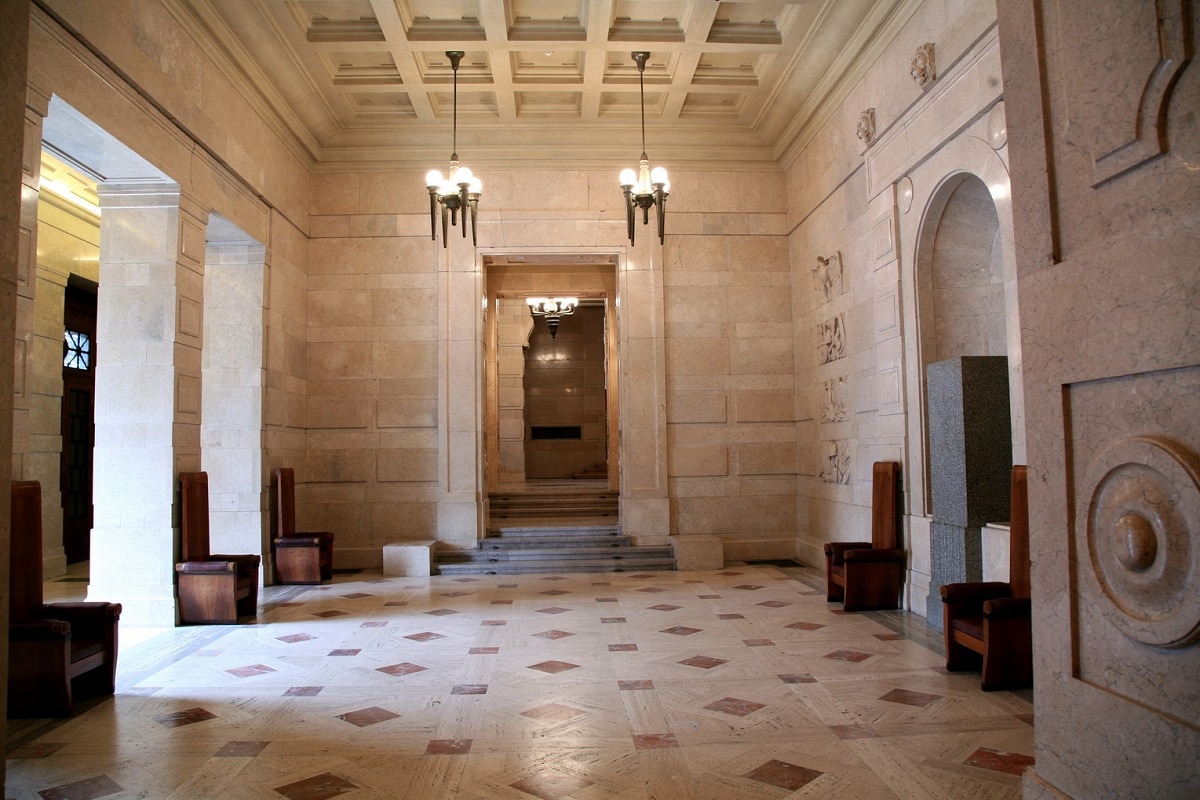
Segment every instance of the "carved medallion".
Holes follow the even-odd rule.
[[[858,118],[856,134],[858,139],[868,146],[874,142],[876,137],[876,129],[875,108],[870,108],[863,111]]]
[[[1177,441],[1156,437],[1130,437],[1109,446],[1092,463],[1081,486],[1081,512],[1086,513],[1086,541],[1092,572],[1110,605],[1099,608],[1104,617],[1127,637],[1147,645],[1165,648],[1182,647],[1200,639],[1200,493],[1200,461],[1195,452]]]

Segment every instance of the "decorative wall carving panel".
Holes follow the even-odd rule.
[[[873,143],[876,137],[876,117],[874,108],[868,108],[861,112],[857,122],[856,133],[858,139],[868,146]]]
[[[826,364],[843,358],[847,355],[844,314],[840,314],[817,326],[818,348],[818,364]]]
[[[829,440],[821,443],[821,460],[819,476],[822,481],[829,484],[837,484],[848,485],[850,481],[851,456],[849,440]]]
[[[822,292],[826,304],[843,292],[843,265],[840,251],[836,251],[830,256],[816,256],[817,264],[812,269],[814,288]]]
[[[821,423],[831,423],[845,421],[848,415],[845,398],[846,388],[846,379],[843,375],[833,379],[829,379],[822,382],[821,400]]]

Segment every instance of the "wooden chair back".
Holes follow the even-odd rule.
[[[275,470],[276,516],[276,537],[288,537],[295,534],[295,481],[293,468],[280,468]]]
[[[184,562],[210,560],[208,487],[208,477],[206,472],[180,473],[181,495],[181,555]]]
[[[874,462],[872,481],[872,549],[898,549],[901,513],[900,472],[900,463],[893,461]]]
[[[11,510],[10,573],[10,620],[14,622],[25,622],[38,617],[43,606],[43,583],[42,516],[40,483],[36,481],[16,481],[12,483]]]
[[[1012,469],[1011,479],[1010,548],[1010,581],[1012,596],[1016,598],[1027,598],[1031,597],[1030,576],[1031,562],[1029,540],[1028,496],[1027,481],[1027,465],[1015,465]]]

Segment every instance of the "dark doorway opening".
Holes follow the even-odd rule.
[[[96,351],[95,338],[97,306],[96,284],[72,275],[65,292],[64,310],[63,387],[61,425],[62,447],[60,462],[60,482],[63,512],[63,544],[68,565],[90,559],[90,533],[93,523],[93,496],[94,398]]]

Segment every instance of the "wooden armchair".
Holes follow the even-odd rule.
[[[899,462],[876,462],[873,466],[872,523],[872,542],[831,542],[824,545],[826,563],[827,601],[843,601],[845,610],[890,609],[898,607],[905,559],[904,551],[899,548],[899,531],[901,522],[900,467]]]
[[[274,566],[275,582],[282,584],[317,584],[332,578],[334,534],[329,532],[296,532],[295,527],[295,481],[293,468],[281,468],[274,471],[274,488],[276,511],[276,535],[274,539]]]
[[[188,624],[222,623],[235,624],[240,616],[256,616],[257,605],[261,556],[257,554],[232,555],[210,553],[209,532],[208,478],[205,472],[181,473],[181,548],[183,561],[176,564],[181,623]]]
[[[1032,687],[1032,653],[1029,540],[1026,466],[1013,466],[1011,482],[1010,547],[1010,582],[959,583],[943,585],[940,590],[943,603],[946,668],[950,672],[981,668],[983,690]]]
[[[121,603],[97,602],[43,603],[43,551],[40,483],[34,481],[13,482],[10,560],[10,599],[8,705],[8,717],[44,717],[72,715],[74,690],[105,696],[115,693],[118,623],[122,607]]]

